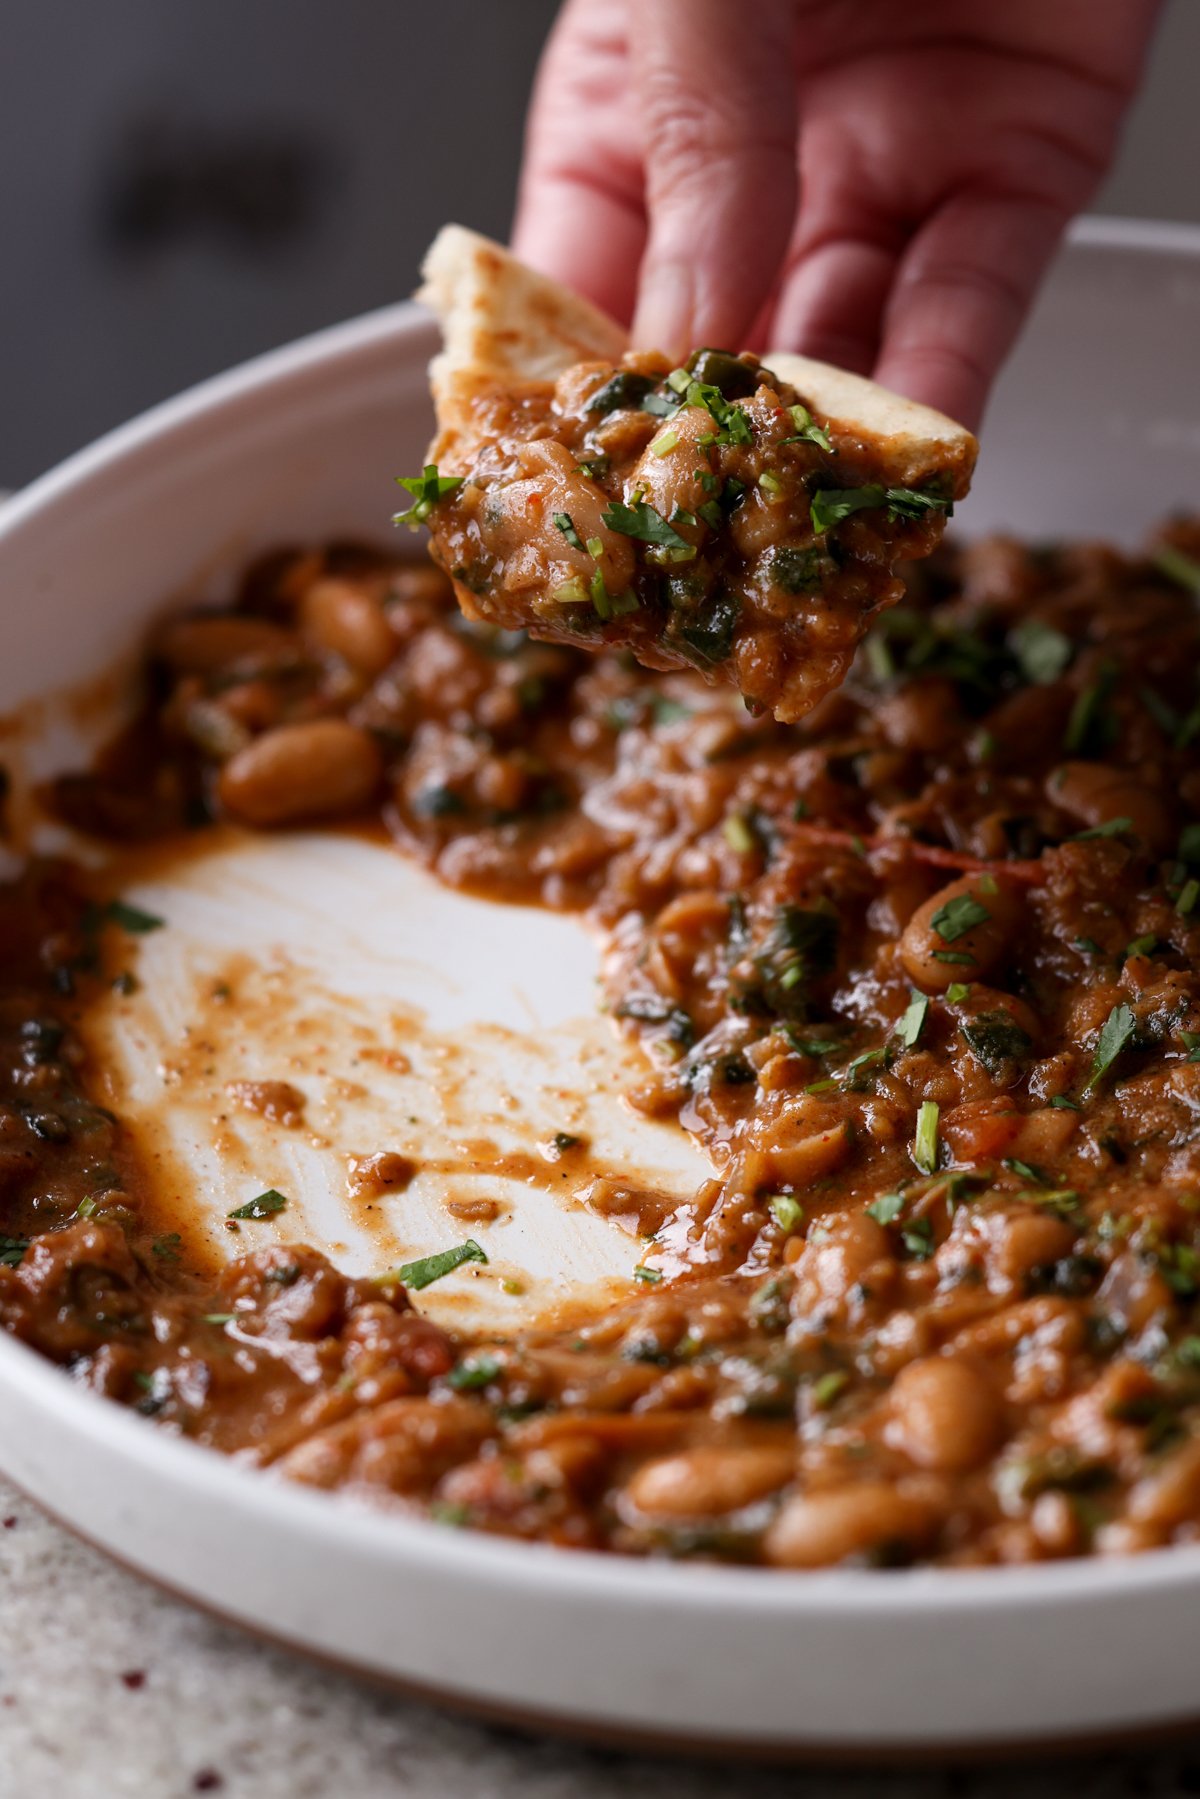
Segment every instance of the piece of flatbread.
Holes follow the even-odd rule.
[[[895,567],[935,548],[952,503],[966,494],[978,448],[971,434],[948,418],[849,372],[787,352],[743,359],[751,392],[711,399],[712,417],[664,358],[629,354],[623,329],[586,301],[524,266],[504,248],[458,225],[442,229],[425,259],[419,296],[439,317],[445,342],[430,371],[438,429],[428,457],[442,479],[419,512],[467,614],[546,638],[599,648],[625,646],[650,667],[695,667],[709,679],[733,681],[752,705],[787,721],[801,716],[842,678],[873,616],[903,592]]]

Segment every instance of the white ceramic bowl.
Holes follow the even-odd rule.
[[[373,1514],[244,1471],[85,1393],[14,1340],[0,1339],[0,1466],[66,1523],[160,1583],[253,1629],[395,1683],[452,1698],[487,1713],[623,1740],[740,1746],[762,1753],[838,1751],[877,1756],[1100,1737],[1180,1722],[1198,1713],[1194,1670],[1200,1650],[1200,1547],[1111,1561],[978,1571],[780,1573],[629,1561],[519,1545]],[[418,463],[429,428],[424,369],[434,334],[419,311],[404,305],[325,333],[210,382],[101,441],[0,510],[0,711],[100,670],[129,647],[166,594],[216,585],[262,544],[348,532],[380,537],[393,502],[392,473]],[[1032,539],[1083,533],[1131,540],[1165,512],[1200,501],[1200,231],[1091,222],[1078,231],[1003,382],[986,430],[977,492],[960,517],[964,530],[1006,527]]]

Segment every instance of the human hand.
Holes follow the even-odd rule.
[[[1066,223],[1086,204],[1110,164],[1123,114],[1136,88],[1160,0],[853,0],[567,0],[543,57],[532,106],[514,240],[518,254],[632,324],[634,342],[678,354],[698,344],[794,349],[851,368],[974,426]]]

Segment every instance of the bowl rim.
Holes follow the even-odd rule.
[[[414,1560],[510,1593],[516,1585],[573,1596],[614,1614],[668,1606],[687,1616],[719,1605],[724,1612],[752,1616],[781,1610],[812,1621],[828,1616],[889,1619],[915,1610],[960,1615],[1100,1603],[1200,1582],[1200,1544],[1153,1550],[1125,1558],[1087,1558],[1038,1564],[958,1568],[790,1570],[646,1559],[497,1538],[379,1509],[345,1495],[317,1494],[148,1425],[120,1407],[73,1384],[66,1372],[20,1341],[0,1331],[0,1381],[21,1389],[39,1413],[83,1448],[121,1460],[132,1479],[149,1474],[164,1493],[174,1486],[222,1511],[252,1514],[276,1531],[285,1528],[316,1555],[338,1550],[394,1571]],[[331,366],[375,359],[413,336],[434,341],[433,321],[414,301],[402,301],[321,330],[208,379],[110,431],[0,504],[0,546],[39,516],[146,449],[269,389],[288,387],[313,371],[328,377]],[[1067,234],[1071,248],[1161,257],[1200,265],[1200,224],[1087,216]]]

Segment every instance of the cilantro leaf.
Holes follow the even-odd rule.
[[[1091,1075],[1084,1089],[1085,1093],[1090,1092],[1109,1069],[1132,1040],[1136,1027],[1134,1015],[1127,1005],[1120,1003],[1113,1007],[1100,1032],[1095,1049]]]
[[[401,1265],[395,1272],[403,1284],[411,1290],[421,1290],[468,1262],[488,1263],[488,1255],[474,1239],[467,1239],[464,1243],[447,1250]]]
[[[161,917],[144,910],[126,901],[114,898],[104,909],[104,918],[130,934],[146,934],[163,927],[166,921]]]
[[[899,1216],[905,1204],[903,1194],[892,1192],[881,1195],[865,1207],[865,1212],[883,1226],[891,1225]]]
[[[620,534],[667,550],[684,552],[689,556],[695,555],[694,547],[671,526],[661,513],[648,503],[640,501],[631,506],[615,501],[602,513],[603,523]]]
[[[814,532],[824,532],[854,512],[887,506],[890,518],[916,519],[927,511],[940,510],[949,515],[952,510],[951,504],[943,495],[909,488],[885,488],[879,484],[871,483],[857,488],[843,489],[820,489],[811,496],[811,515]]]
[[[976,927],[992,918],[990,912],[971,893],[963,893],[949,900],[932,916],[931,927],[944,943],[953,943]]]
[[[908,1007],[896,1026],[896,1035],[907,1049],[914,1047],[919,1039],[925,1023],[930,1003],[929,997],[913,989]]]
[[[798,442],[810,442],[827,453],[832,453],[833,447],[827,429],[816,422],[806,407],[801,404],[796,404],[787,408],[796,427],[795,433],[781,440],[783,444]]]
[[[414,504],[405,511],[393,515],[393,524],[403,524],[414,530],[427,520],[434,505],[463,484],[465,477],[442,477],[435,464],[426,464],[420,477],[396,477],[397,483],[413,497]]]
[[[1070,663],[1074,652],[1072,643],[1063,633],[1037,619],[1028,619],[1015,626],[1008,636],[1008,643],[1016,657],[1026,681],[1035,685],[1047,685],[1056,681]]]
[[[265,1218],[282,1211],[288,1204],[287,1198],[275,1188],[269,1188],[226,1215],[231,1219],[246,1220],[257,1220]]]

